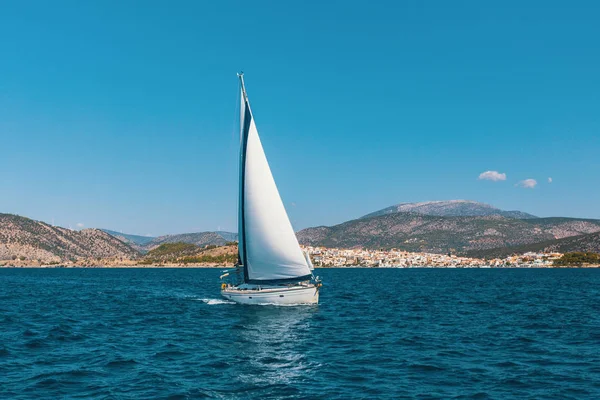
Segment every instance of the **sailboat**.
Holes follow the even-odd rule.
[[[240,123],[239,195],[238,224],[238,258],[234,275],[229,271],[221,276],[221,295],[225,298],[242,304],[313,304],[318,303],[321,280],[313,275],[310,257],[300,247],[277,188],[259,137],[245,88],[243,73],[239,73],[241,100]],[[231,277],[237,277],[236,281],[230,282]]]

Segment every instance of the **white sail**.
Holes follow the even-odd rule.
[[[309,268],[311,271],[314,270],[314,267],[310,258],[308,251],[305,251],[304,254],[306,262],[309,267]]]
[[[242,80],[242,124],[240,187],[240,260],[245,268],[245,278],[249,281],[264,281],[300,278],[311,274],[281,199],[264,152],[248,102]]]

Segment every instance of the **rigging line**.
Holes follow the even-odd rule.
[[[234,117],[232,120],[232,125],[230,141],[229,146],[229,154],[235,154],[237,157],[232,157],[232,163],[228,163],[228,165],[237,165],[236,172],[236,183],[239,178],[240,171],[239,170],[239,160],[237,156],[238,155],[239,145],[239,140],[237,141],[235,140],[236,134],[236,126],[239,118],[240,110],[239,92],[241,91],[240,85],[239,81],[237,85],[238,89],[235,98],[236,102],[234,108]],[[238,220],[239,216],[239,197],[236,189],[236,207],[235,211],[236,219],[236,231],[239,224]],[[239,231],[238,233],[238,241],[239,239]]]
[[[238,90],[235,97],[236,101],[236,104],[234,108],[234,116],[232,124],[232,130],[231,135],[232,143],[234,138],[235,140],[236,122],[238,121],[240,114],[240,105],[239,94],[241,91],[241,84],[238,79],[238,86],[237,84]]]
[[[234,117],[232,120],[232,124],[230,140],[229,145],[229,154],[234,154],[238,155],[239,144],[239,140],[237,141],[235,140],[236,134],[236,126],[239,118],[240,110],[239,92],[241,91],[240,87],[240,83],[237,84],[238,90],[235,97],[236,101],[234,108]],[[228,163],[228,165],[237,165],[239,160],[235,157],[236,162]],[[238,171],[237,171],[239,176],[239,169]]]
[[[239,94],[237,94],[241,91],[240,84],[239,82],[238,85],[238,89],[235,97],[236,101],[236,103],[234,107],[234,117],[232,120],[232,125],[230,143],[230,150],[232,146],[235,147],[239,148],[239,140],[236,142],[235,140],[236,134],[236,127],[238,120],[240,117],[240,107]],[[232,153],[237,154],[237,151],[233,152],[234,151],[229,151]],[[233,145],[234,143],[237,143],[237,145]]]

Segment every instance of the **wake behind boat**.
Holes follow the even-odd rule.
[[[222,281],[221,292],[223,297],[239,303],[248,304],[311,304],[318,303],[321,281],[312,274],[312,265],[309,257],[300,247],[275,183],[261,143],[250,107],[244,83],[243,74],[238,74],[241,88],[239,203],[238,225],[239,239],[237,268],[221,276]]]

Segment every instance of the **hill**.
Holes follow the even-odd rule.
[[[156,237],[148,237],[136,235],[124,234],[119,232],[103,229],[103,231],[108,233],[114,237],[126,243],[141,253],[145,253],[165,243],[187,243],[196,245],[200,247],[211,245],[222,246],[226,244],[237,240],[237,234],[224,231],[188,233],[171,235],[167,235]]]
[[[215,233],[219,235],[229,242],[239,241],[238,240],[238,234],[236,233],[224,231],[216,231]]]
[[[106,229],[100,229],[109,234],[114,237],[115,237],[128,244],[136,246],[142,246],[146,245],[156,238],[156,237],[127,234]]]
[[[48,263],[55,263],[70,260],[76,260],[84,258],[135,258],[140,254],[129,245],[98,229],[87,229],[76,231],[60,227],[52,226],[46,223],[11,214],[0,214],[0,260],[37,260]]]
[[[305,229],[297,233],[300,244],[347,248],[363,247],[372,249],[381,248],[389,249],[394,248],[410,251],[419,251],[437,253],[457,252],[462,253],[473,250],[481,250],[530,244],[600,231],[600,220],[565,218],[539,218],[521,219],[509,218],[499,215],[477,216],[434,216],[415,213],[396,212],[368,218],[361,218],[330,227],[323,226]]]
[[[147,249],[151,249],[165,243],[176,243],[180,242],[192,244],[202,247],[204,246],[211,245],[222,246],[229,242],[224,236],[216,232],[200,232],[196,233],[190,233],[162,236],[155,238],[144,246]]]
[[[203,250],[201,248],[194,244],[179,242],[174,243],[166,243],[162,244],[150,251],[144,256],[147,258],[154,258],[158,259],[163,258],[175,258],[185,256],[195,255]]]
[[[411,203],[401,203],[366,215],[361,218],[366,218],[397,213],[411,213],[435,216],[479,216],[500,215],[508,218],[525,219],[537,218],[536,216],[519,211],[505,211],[484,203],[467,200],[451,200],[447,201],[435,201]]]
[[[174,243],[165,243],[160,245],[147,253],[138,263],[141,265],[167,265],[171,264],[184,265],[192,264],[199,265],[221,265],[232,266],[237,260],[237,245],[229,245],[223,246],[209,245],[205,247],[200,247],[194,244],[179,242]]]
[[[600,253],[600,231],[594,233],[574,236],[518,246],[506,247],[482,250],[478,250],[470,251],[466,253],[469,257],[484,258],[488,259],[497,258],[503,258],[515,254],[522,254],[528,252],[558,252],[562,253],[573,252],[585,252]]]

